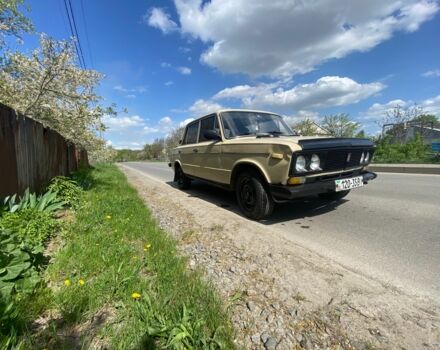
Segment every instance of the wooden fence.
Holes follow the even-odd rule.
[[[67,175],[81,166],[88,166],[87,152],[77,147],[63,138],[60,134],[45,127],[40,123],[17,113],[12,109],[0,103],[0,198],[15,193],[21,193],[27,188],[37,192],[55,176],[60,175]]]

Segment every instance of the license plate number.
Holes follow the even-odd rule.
[[[341,179],[335,180],[336,189],[334,190],[337,192],[351,189],[364,186],[363,185],[363,178],[364,177],[360,176],[358,177],[343,179]]]

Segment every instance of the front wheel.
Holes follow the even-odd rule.
[[[179,166],[175,168],[175,180],[177,183],[178,188],[183,190],[185,189],[189,189],[191,184],[191,180],[185,175],[181,167]]]
[[[335,191],[324,193],[322,193],[318,195],[321,199],[330,200],[339,200],[347,196],[350,191],[351,190],[344,190],[346,191],[335,192]]]
[[[272,198],[266,189],[263,182],[259,176],[250,172],[246,172],[239,175],[236,184],[236,197],[239,206],[244,215],[253,220],[260,220],[266,218],[272,213],[274,204]]]

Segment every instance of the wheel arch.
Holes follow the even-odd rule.
[[[182,168],[182,165],[180,161],[181,160],[175,160],[173,164],[174,176],[174,177],[173,181],[177,181],[176,173],[176,169],[179,168],[183,169]]]
[[[267,174],[261,166],[257,163],[251,160],[246,160],[244,161],[240,161],[235,164],[234,165],[231,175],[230,186],[232,190],[234,190],[238,176],[240,173],[247,170],[254,171],[260,176],[262,180],[264,180],[265,185],[268,185],[270,182],[269,178]]]

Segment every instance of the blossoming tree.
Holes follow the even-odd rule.
[[[44,35],[40,35],[40,46],[29,55],[18,52],[8,52],[0,70],[0,102],[10,106],[23,114],[40,122],[44,125],[57,131],[67,139],[89,151],[92,158],[105,150],[105,141],[99,137],[99,132],[106,130],[101,118],[106,114],[113,114],[115,110],[111,107],[103,107],[100,103],[102,99],[95,91],[103,75],[93,70],[81,69],[76,62],[73,40],[65,41],[56,41]]]

